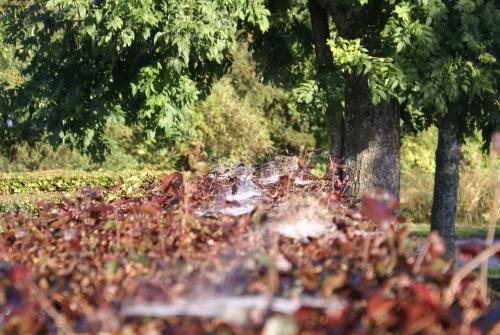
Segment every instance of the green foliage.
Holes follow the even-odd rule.
[[[431,1],[403,1],[399,3],[381,36],[387,41],[386,48],[392,48],[396,65],[404,71],[408,89],[405,96],[408,100],[407,106],[412,124],[438,123],[441,118],[446,117],[454,121],[462,135],[472,136],[476,129],[485,130],[484,141],[489,141],[489,134],[499,121],[494,118],[500,111],[495,105],[498,95],[498,60],[500,48],[500,41],[498,37],[500,20],[500,8],[495,1],[479,1],[467,0],[452,2],[435,0]]]
[[[238,49],[233,50],[233,62],[230,73],[223,77],[215,86],[209,97],[204,102],[197,105],[191,120],[193,124],[193,132],[186,139],[186,144],[200,143],[209,156],[224,156],[234,161],[258,159],[269,153],[272,146],[277,151],[286,151],[298,153],[307,148],[313,148],[316,143],[314,135],[320,131],[319,126],[314,127],[311,122],[311,116],[297,111],[297,95],[295,91],[289,92],[270,83],[262,80],[262,76],[256,71],[257,67],[253,59],[251,50],[247,49],[247,43],[241,43]]]
[[[490,132],[500,123],[498,99],[498,62],[500,47],[499,39],[500,9],[494,1],[479,1],[467,0],[451,2],[437,0],[415,1],[391,1],[372,4],[377,11],[369,13],[368,6],[358,22],[341,21],[338,13],[332,13],[339,31],[329,42],[337,68],[342,72],[366,76],[371,90],[371,100],[374,105],[395,97],[405,107],[403,116],[405,128],[417,130],[436,124],[444,117],[452,119],[457,125],[462,135],[471,136],[476,129],[485,130],[484,140],[488,142]],[[379,20],[375,26],[366,25],[364,29],[354,29],[362,24],[371,15],[375,16],[378,11],[388,19]],[[351,15],[355,18],[357,13],[363,13],[363,5],[359,8],[353,5]],[[341,3],[334,8],[345,10]]]
[[[228,76],[239,96],[250,102],[257,113],[263,113],[267,122],[274,148],[278,151],[285,150],[296,154],[307,148],[311,148],[326,142],[325,130],[323,129],[321,113],[324,112],[324,101],[314,80],[303,82],[295,89],[289,90],[270,81],[265,82],[263,75],[258,72],[259,66],[254,60],[254,53],[244,44],[234,52],[234,62]]]
[[[401,103],[404,99],[400,93],[406,90],[404,73],[395,65],[392,58],[388,57],[371,56],[368,49],[362,46],[360,38],[350,40],[339,37],[336,38],[328,41],[333,54],[335,64],[341,72],[366,76],[371,92],[371,100],[372,104],[377,105],[382,101],[387,102],[392,98],[397,98]]]
[[[264,32],[255,32],[251,46],[259,70],[262,74],[264,79],[286,89],[293,89],[308,79],[313,79],[315,68],[315,58],[311,31],[310,18],[306,0],[295,0],[279,1],[267,0],[266,4],[270,11],[269,21],[270,25],[268,30]]]
[[[64,197],[70,195],[69,193],[53,192],[42,192],[44,193],[26,194],[14,194],[4,195],[0,194],[0,213],[11,211],[27,211],[31,212],[36,210],[39,206],[37,204],[40,200],[46,202],[57,203],[61,202]]]
[[[136,158],[136,151],[140,148],[141,142],[135,138],[132,129],[116,122],[108,122],[108,124],[103,137],[107,144],[108,150],[104,160],[100,162],[95,161],[91,157],[69,147],[63,144],[59,146],[55,147],[47,143],[39,142],[30,145],[22,143],[11,147],[9,154],[4,156],[0,155],[0,172],[23,172],[41,170],[66,170],[89,171],[99,169],[103,169],[109,171],[114,171],[131,170],[145,167],[146,162],[139,162]],[[151,152],[149,156],[155,155]]]
[[[194,141],[198,140],[207,150],[210,156],[222,156],[234,160],[254,160],[268,153],[272,143],[270,137],[268,125],[261,110],[248,97],[240,98],[231,83],[227,81],[221,81],[215,85],[212,94],[201,104],[197,108],[193,115]]]
[[[2,21],[0,21],[0,84],[5,83],[9,86],[20,82],[20,73],[14,58],[15,49],[12,45],[8,45],[5,41],[5,29],[4,25]],[[0,15],[4,15],[5,0],[0,0]]]
[[[305,146],[310,146],[314,142],[318,147],[327,144],[329,140],[324,125],[324,118],[329,95],[320,88],[319,81],[322,74],[318,74],[315,64],[315,57],[309,12],[306,0],[291,0],[287,1],[265,1],[271,13],[269,18],[270,24],[269,30],[264,33],[255,33],[250,44],[256,64],[258,74],[271,90],[276,98],[272,112],[265,115],[271,119],[273,131],[272,135],[274,143],[283,143],[280,147],[284,147],[293,152],[297,152]],[[299,140],[301,134],[305,135],[303,141]]]
[[[137,188],[145,181],[161,173],[153,171],[152,172],[144,171],[140,172],[132,171],[124,171],[120,173],[97,171],[99,172],[79,172],[57,171],[45,171],[47,172],[25,173],[8,173],[0,174],[0,194],[6,194],[10,195],[17,194],[29,194],[34,195],[47,192],[75,192],[83,185],[92,186],[100,186],[104,187],[124,183]]]
[[[15,151],[10,161],[7,157],[1,157],[4,164],[0,165],[0,172],[23,172],[39,170],[67,169],[70,170],[89,170],[95,167],[89,158],[63,145],[57,148],[45,143],[38,143],[32,146],[25,144],[19,145],[11,149]]]
[[[18,56],[28,64],[24,70],[28,79],[12,93],[17,96],[15,122],[25,124],[41,137],[48,133],[54,143],[62,142],[85,149],[93,153],[102,152],[104,141],[103,135],[109,115],[121,116],[128,124],[141,123],[146,137],[152,142],[169,142],[185,132],[187,114],[192,103],[209,91],[212,81],[223,73],[229,64],[229,52],[235,45],[241,24],[264,31],[268,28],[267,11],[261,1],[236,0],[224,1],[193,0],[173,1],[134,0],[122,1],[89,1],[45,0],[34,2],[23,2],[9,6],[9,15],[7,20],[9,41],[19,45]]]
[[[402,175],[417,174],[424,174],[429,175],[434,173],[435,169],[435,151],[437,147],[437,128],[432,127],[416,135],[408,135],[403,137],[401,149],[401,171]]]
[[[15,50],[12,46],[7,45],[4,41],[3,34],[4,36],[3,28],[0,24],[0,84],[4,83],[10,86],[14,85],[20,82],[21,80],[20,74],[15,62],[14,54]]]

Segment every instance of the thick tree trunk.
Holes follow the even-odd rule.
[[[373,106],[366,78],[354,75],[346,78],[346,86],[345,111],[342,119],[340,106],[336,106],[335,102],[330,102],[326,118],[332,141],[333,156],[337,158],[345,158],[348,173],[352,181],[351,188],[352,194],[356,200],[375,186],[380,186],[399,199],[400,179],[400,164],[399,160],[400,144],[400,106],[395,102],[384,105]],[[377,17],[381,11],[381,5],[378,1],[371,4],[372,8],[363,13],[360,18],[350,16],[351,10],[349,5],[341,5],[331,0],[309,0],[309,7],[316,50],[319,72],[329,73],[333,66],[332,53],[326,42],[329,36],[328,23],[328,15],[332,15],[339,35],[348,38],[352,38],[364,32],[351,31],[350,24],[361,22],[366,26],[372,26],[371,18]],[[324,88],[329,89],[328,84],[324,83]]]
[[[313,37],[315,46],[317,69],[319,81],[322,89],[326,92],[328,101],[327,102],[328,106],[326,112],[325,119],[331,142],[330,147],[330,155],[339,161],[342,157],[343,149],[343,142],[342,111],[341,107],[336,100],[335,93],[333,92],[334,86],[333,79],[331,75],[333,71],[333,60],[332,53],[327,43],[329,36],[329,31],[328,16],[324,9],[318,4],[316,0],[309,0],[308,3],[310,13]]]
[[[400,106],[394,101],[387,104],[381,104],[374,106],[371,102],[371,97],[366,78],[361,76],[351,75],[346,78],[347,91],[346,96],[344,154],[346,160],[347,172],[350,176],[352,181],[351,189],[353,197],[358,198],[376,186],[384,188],[399,200],[400,180],[400,161],[399,157],[400,147]]]
[[[431,230],[437,231],[445,241],[447,249],[447,255],[451,257],[454,253],[455,243],[455,224],[457,205],[457,196],[459,176],[459,166],[461,154],[461,146],[454,127],[450,121],[443,120],[440,125],[439,130],[438,146],[436,152],[436,162],[435,179],[431,221]]]

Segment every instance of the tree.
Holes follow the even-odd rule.
[[[397,196],[399,195],[399,106],[389,93],[395,91],[395,87],[385,85],[383,79],[377,79],[377,75],[385,71],[387,77],[388,69],[382,56],[378,58],[379,34],[386,18],[381,15],[380,22],[375,19],[376,25],[371,20],[372,11],[388,12],[392,5],[388,4],[383,6],[378,2],[373,5],[365,6],[362,2],[342,1],[342,6],[338,7],[333,2],[313,0],[307,2],[297,0],[293,1],[268,1],[267,5],[271,12],[269,33],[257,37],[254,47],[261,56],[258,59],[265,76],[284,85],[294,85],[302,87],[318,88],[315,94],[320,96],[322,101],[321,108],[315,112],[324,114],[331,141],[330,151],[337,160],[345,159],[349,168],[349,173],[353,181],[353,195],[358,197],[376,185],[384,187]],[[294,73],[294,67],[289,64],[307,64],[311,56],[308,45],[314,46],[316,65],[312,73],[294,76],[291,81],[289,73]],[[380,65],[376,70],[363,72],[364,64],[355,62],[351,55],[360,53],[363,48],[366,63]],[[358,43],[358,50],[348,48],[351,43]],[[360,45],[361,39],[369,46],[370,50]],[[309,18],[309,22],[304,21],[304,12]],[[340,43],[328,44],[328,40],[333,40]],[[343,59],[339,54],[346,55],[350,60]],[[301,80],[306,83],[302,85],[295,84]],[[334,49],[334,53],[328,52]]]
[[[310,17],[307,0],[291,0],[287,1],[267,0],[266,5],[272,15],[269,16],[270,28],[264,33],[255,33],[249,38],[251,51],[256,62],[258,72],[265,83],[278,87],[284,92],[283,106],[285,119],[291,131],[313,131],[317,144],[322,145],[330,140],[325,130],[325,119],[330,117],[328,102],[337,93],[331,90],[327,93],[322,83],[330,83],[330,80],[320,81],[318,73],[318,63],[316,58]],[[335,85],[328,85],[329,88],[335,89]]]
[[[467,135],[471,135],[476,130],[483,130],[485,142],[489,143],[491,133],[500,123],[500,109],[495,103],[498,99],[498,78],[500,73],[498,65],[500,9],[494,1],[469,1],[465,0],[457,3],[448,1],[431,1],[412,4],[405,2],[400,5],[400,20],[406,20],[413,29],[399,30],[413,45],[406,43],[400,48],[401,52],[396,60],[401,68],[408,68],[406,79],[411,88],[408,97],[415,115],[424,117],[424,124],[433,124],[439,126],[439,136],[436,154],[436,168],[431,225],[431,229],[439,232],[446,241],[449,255],[453,253],[455,236],[454,230],[456,213],[461,145]]]
[[[102,136],[107,119],[111,116],[122,118],[129,124],[141,123],[149,140],[159,141],[172,140],[182,132],[191,104],[208,93],[213,81],[225,72],[231,61],[229,51],[236,43],[240,28],[266,30],[268,12],[262,1],[238,0],[191,0],[185,1],[121,0],[91,1],[46,0],[42,1],[19,1],[10,3],[5,17],[9,43],[19,45],[17,57],[28,63],[23,72],[27,80],[12,92],[18,95],[15,122],[29,125],[29,129],[40,137],[49,134],[53,143],[65,142],[94,153],[102,152],[106,145]]]
[[[14,145],[17,135],[15,129],[13,129],[12,116],[9,114],[11,102],[8,92],[14,85],[21,83],[21,77],[19,71],[19,67],[14,56],[15,47],[6,43],[5,42],[5,25],[0,20],[0,155],[6,153]],[[1,16],[5,15],[4,11],[7,0],[0,0],[0,14]]]
[[[485,141],[489,141],[489,135],[500,123],[498,92],[499,8],[494,1],[361,1],[357,4],[338,0],[317,0],[332,16],[338,33],[330,42],[336,66],[346,74],[344,155],[352,162],[354,156],[363,161],[364,152],[356,147],[376,132],[376,121],[365,121],[377,115],[376,106],[382,99],[390,102],[384,107],[389,109],[395,98],[402,106],[402,118],[406,129],[417,131],[433,124],[439,126],[439,143],[436,154],[436,175],[432,219],[432,229],[438,231],[445,238],[450,253],[454,245],[454,229],[460,155],[460,144],[468,134],[478,129],[483,131]],[[377,172],[370,171],[385,164],[374,164],[368,169],[363,169],[363,163],[356,161],[354,171],[368,171],[367,176],[354,176],[361,181],[376,177]],[[396,121],[400,119],[394,117],[393,121],[385,121],[385,133],[397,129]],[[365,147],[368,152],[384,147],[375,141]],[[383,139],[391,144],[398,143],[392,136]],[[398,112],[387,110],[381,114],[387,117]],[[369,88],[372,104],[366,104]],[[378,156],[376,151],[367,158]],[[394,146],[392,152],[398,152]]]
[[[381,86],[379,80],[389,79],[387,75],[378,78],[375,73],[382,74],[390,68],[384,66],[385,58],[390,57],[390,50],[384,48],[385,40],[381,34],[394,7],[394,1],[350,1],[316,0],[332,18],[335,25],[336,34],[331,44],[335,63],[344,74],[345,97],[345,109],[344,113],[345,133],[343,152],[353,183],[354,195],[364,194],[374,186],[381,186],[399,198],[399,187],[400,107],[395,95],[391,96],[391,87],[383,82]],[[357,57],[360,51],[365,55],[362,60]]]
[[[380,49],[386,57],[374,57],[356,41],[337,39],[330,44],[339,63],[348,70],[376,74],[375,78],[369,78],[373,98],[373,91],[378,85],[385,86],[385,95],[396,96],[403,107],[402,118],[406,129],[417,131],[432,125],[439,126],[439,142],[436,154],[436,170],[431,229],[438,231],[445,239],[450,253],[454,246],[454,229],[460,156],[460,145],[466,136],[479,129],[483,131],[485,141],[489,141],[489,134],[499,125],[500,117],[498,105],[498,66],[499,34],[498,27],[500,18],[498,5],[493,1],[421,1],[387,1],[395,4],[380,33]],[[392,92],[387,87],[398,90]]]

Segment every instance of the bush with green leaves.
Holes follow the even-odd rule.
[[[104,137],[108,147],[108,151],[103,161],[96,161],[89,156],[69,147],[68,145],[63,144],[56,147],[44,142],[37,142],[30,145],[23,143],[13,146],[9,150],[9,154],[4,156],[0,155],[0,172],[21,172],[41,170],[66,170],[89,171],[99,169],[110,171],[132,170],[142,167],[134,155],[134,150],[138,145],[133,136],[133,130],[125,125],[114,122],[108,122]]]
[[[322,145],[327,143],[325,132],[315,109],[321,102],[320,95],[317,90],[317,85],[312,88],[305,84],[293,90],[280,87],[271,81],[265,81],[262,73],[258,72],[259,68],[254,58],[254,51],[248,48],[247,42],[241,42],[238,49],[233,51],[234,60],[229,74],[223,79],[228,78],[236,91],[239,97],[251,102],[256,114],[264,114],[268,127],[275,151],[287,151],[296,155],[307,148],[313,148],[318,145]]]
[[[96,171],[92,172],[70,171],[48,171],[21,173],[4,173],[0,174],[0,195],[31,195],[35,196],[38,194],[58,192],[74,192],[79,190],[82,185],[93,187],[97,186],[106,187],[119,184],[127,190],[129,186],[138,190],[143,182],[154,179],[163,172],[157,171],[128,171],[114,172]]]
[[[21,77],[18,64],[16,63],[15,54],[15,46],[7,44],[5,41],[5,27],[2,21],[0,21],[0,84],[5,83],[10,86],[20,83]],[[4,15],[4,7],[7,2],[6,0],[0,0],[0,15]]]
[[[254,160],[268,153],[272,145],[269,126],[264,117],[263,111],[258,109],[248,97],[240,98],[230,81],[220,81],[215,85],[211,95],[203,103],[196,107],[196,111],[193,115],[193,140],[199,142],[211,156],[222,156],[232,160]]]

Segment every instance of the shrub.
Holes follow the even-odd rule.
[[[111,171],[117,171],[137,169],[140,167],[133,154],[134,145],[137,146],[132,135],[132,129],[123,125],[110,122],[104,136],[108,144],[110,149],[103,162],[98,162],[93,160],[88,156],[70,148],[64,144],[54,147],[46,143],[38,143],[32,146],[25,144],[18,145],[12,150],[13,154],[10,158],[0,156],[0,172],[23,172],[41,170],[71,170],[88,171],[95,170],[100,168]]]
[[[22,144],[15,147],[13,156],[9,159],[6,157],[2,157],[3,164],[0,163],[0,172],[22,172],[40,170],[67,169],[76,170],[88,170],[94,167],[89,158],[71,149],[64,145],[55,148],[48,144],[44,143],[39,143],[33,146],[26,144]]]
[[[264,116],[248,98],[238,96],[233,85],[226,79],[215,84],[212,94],[202,103],[196,106],[192,119],[193,125],[193,140],[200,143],[211,156],[223,156],[233,160],[254,160],[265,155],[271,147],[270,133]]]

